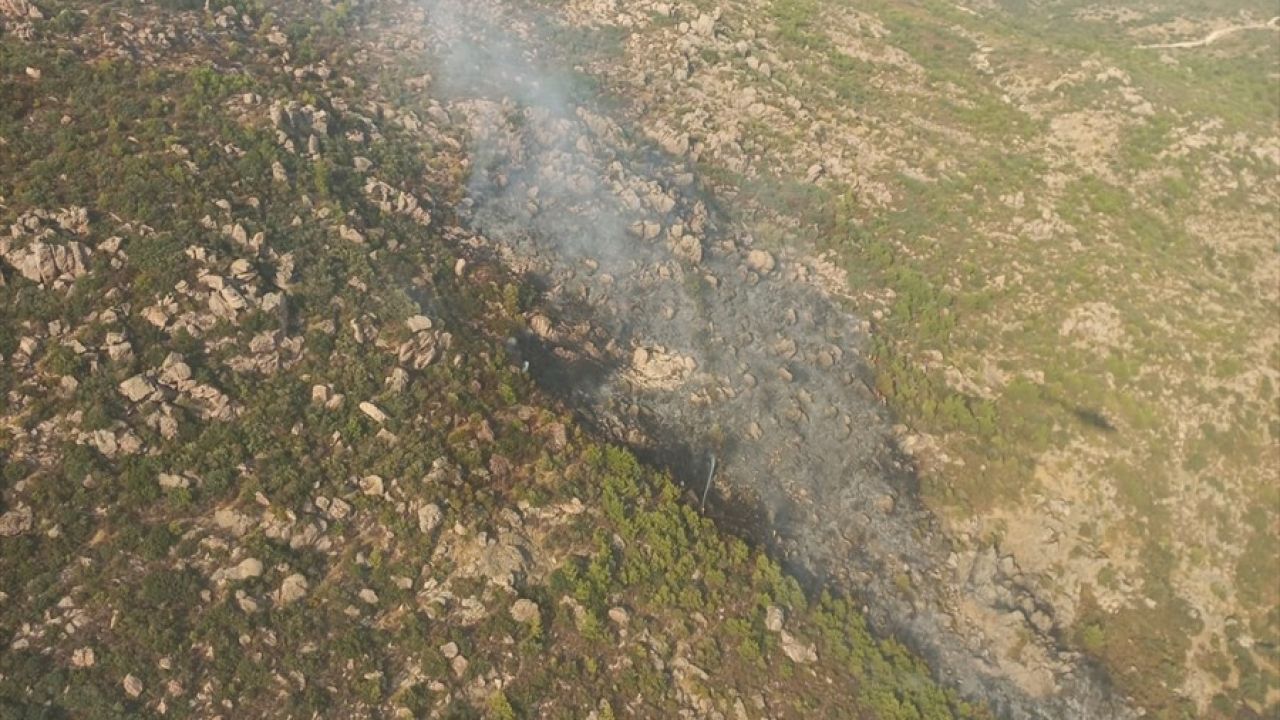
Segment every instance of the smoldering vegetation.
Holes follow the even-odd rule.
[[[451,114],[471,128],[469,195],[460,211],[479,243],[514,267],[538,278],[555,313],[530,317],[530,334],[520,341],[535,375],[552,385],[585,417],[616,439],[665,464],[700,494],[713,456],[718,464],[713,504],[729,523],[758,540],[813,584],[858,595],[876,627],[899,636],[932,663],[942,679],[1008,717],[1125,717],[1129,713],[1078,655],[1061,647],[1048,606],[1018,571],[983,556],[958,561],[936,523],[914,498],[913,472],[896,451],[889,417],[867,385],[865,325],[825,292],[812,260],[785,248],[763,248],[724,220],[689,168],[634,135],[590,102],[572,98],[573,77],[542,55],[532,24],[494,4],[439,1],[426,4],[433,59]],[[973,619],[998,616],[1007,631],[1024,634],[1031,649],[1019,661],[997,656]]]

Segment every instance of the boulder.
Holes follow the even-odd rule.
[[[769,252],[762,250],[752,250],[747,253],[746,262],[748,267],[755,272],[762,274],[766,274],[772,271],[776,265],[774,257]]]
[[[143,686],[140,680],[131,674],[127,674],[122,681],[122,685],[125,692],[132,698],[137,698],[143,693]]]
[[[82,647],[74,650],[71,658],[73,667],[80,668],[86,668],[93,667],[96,662],[96,658],[94,650],[90,647]]]
[[[12,537],[30,531],[34,523],[33,513],[30,507],[25,505],[21,505],[16,508],[0,515],[0,537]]]
[[[56,280],[70,281],[87,274],[86,262],[88,249],[78,242],[73,241],[63,245],[36,241],[24,248],[12,250],[4,254],[5,260],[27,279],[37,283],[51,283]]]
[[[374,475],[369,475],[360,480],[359,485],[363,494],[376,497],[381,497],[384,493],[384,481],[380,476]]]
[[[766,619],[765,624],[767,629],[771,632],[779,632],[782,630],[784,619],[783,611],[778,607],[770,605],[766,611]]]
[[[305,576],[295,573],[285,578],[280,587],[276,595],[276,599],[279,604],[286,605],[298,601],[305,597],[309,589],[309,584]]]
[[[417,514],[419,529],[424,533],[430,533],[439,525],[442,519],[442,512],[439,506],[433,503],[430,503],[419,508]]]
[[[510,609],[510,615],[516,622],[523,623],[530,623],[540,618],[540,613],[538,605],[532,600],[521,598],[514,602]]]
[[[264,568],[262,562],[255,558],[246,558],[234,567],[228,568],[221,571],[221,578],[230,581],[239,581],[261,576]]]
[[[155,390],[155,386],[144,376],[140,374],[130,377],[119,385],[119,390],[126,398],[135,403],[141,402],[151,396]]]
[[[8,17],[18,19],[39,20],[43,19],[43,15],[39,9],[26,0],[0,0],[0,16]]]
[[[387,422],[388,417],[381,409],[369,402],[361,402],[358,407],[364,414],[379,424]]]
[[[817,660],[816,648],[813,643],[805,643],[796,638],[785,631],[781,631],[781,646],[785,655],[794,662],[802,664],[813,662]]]
[[[406,320],[406,326],[412,333],[417,333],[429,330],[433,327],[433,323],[429,317],[422,315],[414,315]]]
[[[219,527],[230,531],[237,536],[246,534],[253,526],[253,519],[246,515],[230,508],[221,508],[214,513],[213,521]]]
[[[166,473],[160,473],[158,477],[159,484],[162,488],[169,489],[184,489],[189,487],[190,481],[185,476]]]

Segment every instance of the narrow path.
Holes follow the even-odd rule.
[[[1270,29],[1280,29],[1280,15],[1266,22],[1234,26],[1218,29],[1197,40],[1184,41],[1169,43],[1150,44],[1138,46],[1143,49],[1177,49],[1194,48],[1207,46],[1226,36],[1245,30]]]

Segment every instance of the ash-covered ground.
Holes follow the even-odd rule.
[[[878,628],[899,636],[928,659],[945,681],[1010,717],[1113,718],[1132,714],[1077,654],[1061,648],[1052,612],[1008,556],[956,554],[928,512],[915,500],[912,469],[897,452],[890,418],[867,384],[867,325],[844,309],[824,261],[784,248],[764,248],[725,221],[693,172],[573,92],[572,77],[543,64],[536,24],[497,3],[427,3],[423,20],[453,118],[464,118],[471,129],[471,179],[463,214],[471,234],[460,240],[495,254],[541,281],[556,315],[530,317],[531,334],[518,342],[534,376],[563,393],[581,413],[620,441],[667,463],[694,493],[701,493],[715,457],[711,511],[763,543],[815,584],[860,597]],[[1013,637],[1022,641],[1017,660],[1000,651]]]

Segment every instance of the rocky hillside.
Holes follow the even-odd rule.
[[[837,536],[891,538],[877,515],[860,519],[875,497],[846,488],[877,485],[846,466],[872,456],[856,441],[834,456],[817,435],[844,421],[821,406],[830,397],[841,411],[852,405],[822,381],[821,347],[791,346],[761,306],[739,299],[765,325],[712,334],[713,347],[757,348],[785,367],[817,402],[772,392],[783,433],[801,438],[775,469],[751,453],[768,440],[743,419],[744,488],[765,493],[784,485],[785,500],[765,500],[794,526],[793,502],[808,529],[818,524],[818,567],[902,554],[927,588],[947,587],[939,613],[981,640],[978,664],[1047,702],[1065,691],[1071,660],[1036,638],[1048,636],[1099,661],[1136,705],[1161,717],[1273,715],[1280,702],[1280,496],[1280,353],[1280,259],[1275,244],[1280,165],[1276,7],[1261,2],[975,2],[763,0],[623,3],[586,1],[538,4],[548,52],[561,54],[623,102],[619,110],[643,138],[685,162],[714,189],[726,232],[793,278],[805,277],[866,325],[873,389],[894,411],[893,433],[919,473],[921,495],[951,544],[936,563],[925,548],[893,539],[885,554]],[[842,320],[818,331],[800,314],[810,340],[858,335]],[[753,368],[730,384],[739,395],[761,376]],[[917,627],[928,610],[888,613]],[[854,570],[852,584],[875,591],[876,580]]]
[[[543,0],[141,1],[0,0],[0,647],[0,717],[1109,718],[1269,717],[1280,705],[1280,420],[1280,260],[1273,234],[1280,194],[1280,23],[1267,3],[932,0]]]
[[[579,423],[567,406],[532,380],[545,362],[529,342],[567,322],[535,276],[501,256],[468,216],[474,155],[466,115],[431,73],[415,8],[400,2],[324,3],[72,2],[0,1],[0,467],[0,715],[7,718],[460,717],[950,718],[987,715],[934,683],[930,671],[898,642],[873,638],[855,600],[801,585],[766,555],[716,527],[672,481]]]

